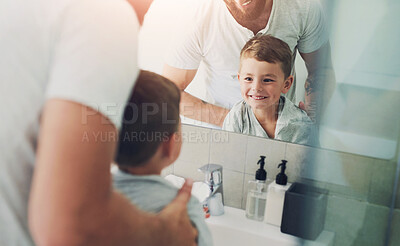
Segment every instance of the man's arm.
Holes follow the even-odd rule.
[[[336,84],[334,70],[332,64],[330,47],[329,42],[316,51],[309,53],[299,53],[305,62],[308,74],[305,84],[305,102],[300,102],[299,107],[306,111],[313,120],[317,122],[321,119],[321,115],[324,111],[333,93]]]
[[[228,109],[211,104],[204,101],[184,91],[186,88],[192,81],[196,74],[197,70],[188,70],[175,68],[165,64],[163,71],[163,76],[164,76],[172,81],[180,88],[182,92],[181,96],[180,111],[182,115],[189,118],[213,124],[218,126],[222,126],[224,120],[229,111]]]
[[[186,203],[190,198],[190,186],[186,185],[175,200],[158,215],[143,212],[131,205],[129,201],[119,194],[112,190],[110,170],[110,164],[115,153],[117,137],[117,131],[107,118],[98,112],[80,104],[65,100],[51,99],[46,103],[41,121],[41,125],[36,162],[29,205],[29,223],[32,235],[37,245],[162,245],[166,243],[170,245],[194,245],[196,233],[190,223],[186,210]]]

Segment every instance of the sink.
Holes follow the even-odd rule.
[[[261,222],[247,219],[245,216],[245,211],[240,209],[225,206],[225,211],[224,215],[218,216],[212,216],[205,220],[212,234],[214,243],[215,246],[223,246],[227,245],[232,246],[240,246],[244,245],[249,246],[255,245],[259,246],[263,245],[296,246],[301,245],[314,246],[333,246],[334,232],[322,231],[318,238],[314,241],[303,240],[297,237],[286,234],[280,232],[280,228],[278,227]]]

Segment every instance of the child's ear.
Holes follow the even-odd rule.
[[[240,74],[238,72],[237,77],[240,82]]]
[[[286,93],[288,92],[291,87],[293,83],[294,78],[293,77],[291,74],[290,76],[288,76],[284,82],[284,85],[281,91],[281,92],[285,94]]]

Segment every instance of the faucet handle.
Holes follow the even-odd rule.
[[[222,166],[217,164],[206,164],[198,169],[198,171],[203,172],[205,175],[205,183],[213,185],[218,185],[222,183]]]

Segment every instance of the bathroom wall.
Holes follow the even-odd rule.
[[[200,182],[204,177],[197,169],[204,164],[211,163],[221,164],[224,168],[223,174],[225,205],[245,209],[247,181],[254,178],[258,160],[260,155],[266,155],[266,170],[270,179],[274,179],[278,171],[277,166],[283,158],[288,160],[287,174],[290,182],[301,180],[329,190],[328,203],[325,230],[336,232],[335,245],[339,246],[354,245],[383,245],[386,231],[393,188],[396,165],[395,160],[385,160],[366,157],[352,154],[314,148],[276,141],[272,141],[255,137],[225,132],[217,130],[184,125],[182,129],[184,142],[181,153],[177,161],[164,171],[164,175],[172,173],[179,176],[189,177]],[[400,192],[398,191],[396,198],[396,207],[393,218],[390,246],[400,245],[400,235],[395,232],[400,232]]]

